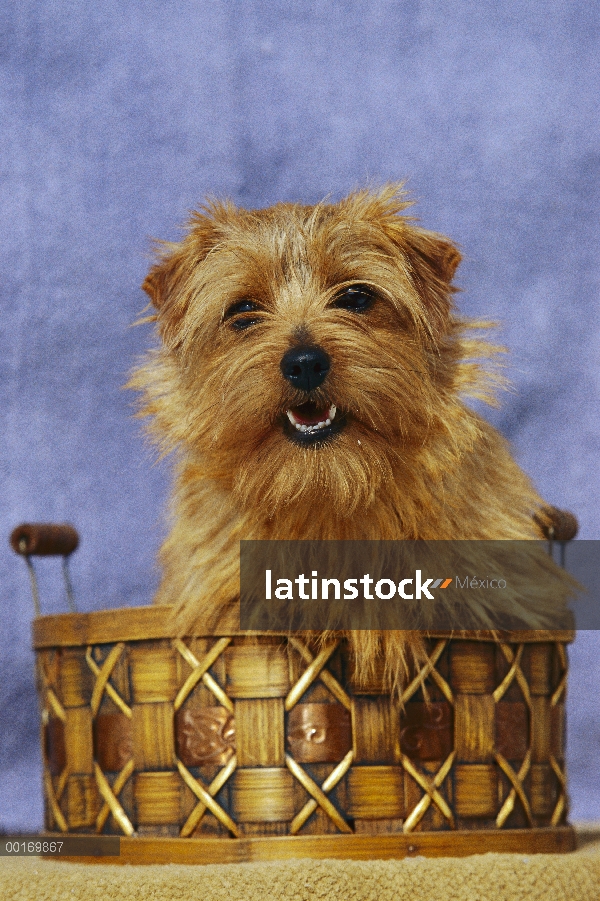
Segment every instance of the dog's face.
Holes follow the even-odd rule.
[[[145,370],[148,407],[172,445],[184,444],[212,476],[227,483],[242,503],[264,505],[265,512],[302,500],[309,506],[335,504],[343,516],[373,499],[383,480],[436,430],[444,401],[454,390],[457,324],[451,315],[451,280],[461,256],[453,245],[444,238],[415,227],[399,213],[407,206],[395,188],[374,195],[363,191],[338,204],[312,207],[281,205],[258,211],[237,210],[232,205],[214,205],[193,217],[188,234],[180,244],[167,246],[143,285],[155,306],[163,348],[157,361]]]

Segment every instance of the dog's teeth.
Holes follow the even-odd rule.
[[[335,405],[331,405],[326,415],[326,418],[315,423],[308,424],[304,424],[298,421],[292,410],[287,410],[286,414],[290,422],[295,428],[298,431],[305,433],[311,433],[325,428],[331,424],[336,414],[336,409]]]

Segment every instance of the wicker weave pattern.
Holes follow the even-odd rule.
[[[558,826],[565,822],[567,801],[564,765],[564,708],[567,662],[564,643],[549,641],[518,643],[443,638],[430,641],[427,661],[412,675],[398,704],[382,689],[382,674],[374,673],[367,683],[357,684],[343,641],[316,651],[300,639],[233,635],[225,638],[157,639],[38,651],[38,679],[42,708],[46,827],[52,830],[188,837],[209,834],[220,836],[367,833]]]

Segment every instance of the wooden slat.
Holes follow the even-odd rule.
[[[551,731],[550,740],[550,750],[552,755],[559,760],[563,760],[565,755],[565,706],[561,703],[551,707],[551,716],[550,727]]]
[[[527,706],[524,702],[507,702],[502,700],[495,707],[495,750],[509,760],[521,760],[525,757],[530,741],[530,718]]]
[[[532,695],[551,695],[551,690],[553,654],[554,648],[551,643],[542,643],[532,646],[529,650],[529,680],[530,690]]]
[[[536,763],[543,763],[548,761],[550,756],[552,720],[552,709],[549,699],[544,697],[533,697],[532,702],[532,760]]]
[[[176,772],[138,772],[135,777],[135,798],[138,825],[164,825],[177,824],[180,818],[181,796],[182,783]]]
[[[430,638],[451,638],[455,640],[489,641],[498,640],[509,643],[536,643],[546,641],[565,642],[569,643],[575,640],[575,630],[562,629],[560,630],[517,630],[513,631],[489,630],[474,631],[462,630],[439,632],[431,632],[427,633]]]
[[[456,813],[460,817],[495,817],[498,807],[498,780],[497,769],[493,764],[458,764],[454,771],[454,800]]]
[[[134,703],[173,702],[179,688],[177,660],[176,652],[170,646],[158,646],[150,644],[143,644],[131,647],[130,668],[130,678]]]
[[[242,768],[262,766],[267,767],[281,767],[285,766],[284,741],[284,715],[283,698],[242,699],[235,701],[235,721],[238,765]]]
[[[454,708],[454,744],[458,761],[484,763],[493,761],[494,741],[494,725],[495,705],[491,695],[461,695],[456,696]]]
[[[545,818],[548,823],[556,802],[557,793],[556,786],[557,782],[551,766],[542,764],[533,764],[531,768],[530,779],[530,789],[531,809],[533,816]]]
[[[67,818],[70,830],[93,826],[100,808],[100,799],[95,780],[92,775],[75,775],[69,777],[67,784]]]
[[[178,636],[178,631],[174,626],[171,606],[154,606],[113,609],[74,614],[59,614],[37,617],[32,622],[32,639],[34,649],[54,647],[83,646],[94,644],[141,640],[173,638]],[[538,642],[542,641],[573,642],[575,635],[574,630],[533,630],[496,633],[483,630],[479,632],[462,631],[429,633],[431,638],[442,638],[467,639],[477,641],[490,641],[498,634],[505,642]],[[260,634],[255,632],[234,632],[230,630],[218,630],[212,634],[214,638],[222,635],[245,636]]]
[[[135,765],[137,770],[173,768],[175,755],[172,705],[165,703],[135,705],[132,710],[133,744]]]
[[[400,740],[401,752],[407,755],[410,759],[425,760],[436,760],[445,759],[451,752],[454,746],[453,723],[453,708],[446,700],[428,704],[418,701],[409,701],[400,713]]]
[[[86,662],[84,650],[66,650],[62,652],[60,667],[60,676],[62,700],[65,707],[79,707],[89,704],[91,699],[94,681],[92,673]]]
[[[133,752],[133,740],[132,719],[126,716],[121,711],[114,713],[100,714],[94,719],[92,729],[94,737],[95,758],[103,772],[120,772],[131,757]]]
[[[354,700],[354,718],[353,733],[355,745],[355,762],[360,763],[398,763],[400,759],[400,735],[399,712],[398,706],[392,703],[388,695],[374,698],[361,697]]]
[[[394,834],[403,832],[403,826],[404,820],[401,818],[387,818],[363,820],[355,818],[354,823],[355,834],[360,834],[373,835]]]
[[[233,786],[232,801],[234,819],[244,822],[281,822],[291,820],[294,814],[293,778],[286,768],[265,768],[238,769],[232,779]]]
[[[175,637],[175,630],[168,628],[172,607],[158,606],[96,611],[78,614],[58,614],[36,618],[32,623],[33,647],[37,648],[59,646],[82,646],[133,640],[156,639]]]
[[[366,819],[389,819],[405,817],[404,790],[404,773],[402,767],[384,766],[357,766],[350,769],[348,776],[348,790],[349,796],[348,815],[353,818]]]
[[[290,688],[288,660],[285,647],[281,645],[257,644],[251,645],[230,645],[224,653],[226,664],[226,680],[225,689],[229,697],[236,699],[275,698],[286,697]]]
[[[457,832],[448,831],[369,836],[363,835],[289,836],[249,837],[238,839],[201,838],[195,839],[121,838],[120,846],[121,852],[118,857],[101,857],[53,858],[81,863],[150,864],[176,863],[187,864],[234,863],[302,858],[367,860],[372,859],[401,859],[406,857],[425,856],[429,857],[450,856],[461,857],[489,852],[530,854],[535,853],[564,853],[576,850],[575,832],[571,827],[511,830],[489,830]]]
[[[495,658],[494,647],[491,643],[487,645],[470,641],[460,641],[452,644],[450,669],[451,675],[451,683],[454,691],[460,694],[491,694],[495,687]]]
[[[91,776],[93,772],[92,723],[91,710],[87,707],[66,709],[65,738],[67,765],[70,774],[86,774]]]

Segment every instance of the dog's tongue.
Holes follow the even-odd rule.
[[[324,421],[328,416],[328,412],[329,408],[319,408],[312,402],[307,402],[299,406],[292,408],[292,412],[297,422],[303,425],[312,425]]]

